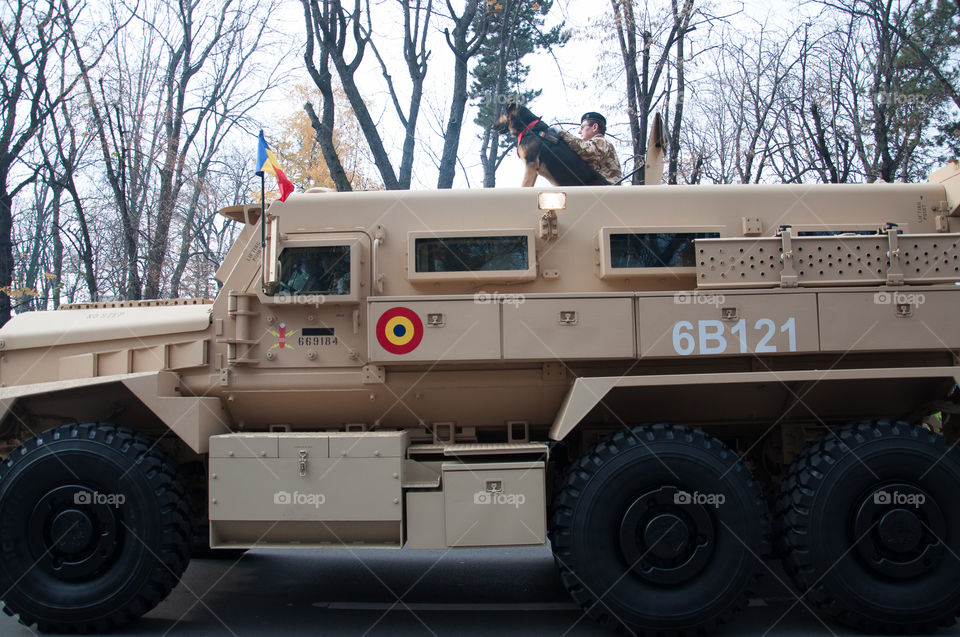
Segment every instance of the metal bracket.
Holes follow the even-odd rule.
[[[527,442],[529,441],[529,421],[507,421],[507,439],[508,443]]]
[[[378,225],[374,234],[374,238],[372,250],[373,289],[376,294],[383,294],[383,283],[384,275],[379,270],[379,247],[385,242],[385,231],[383,226]]]
[[[897,224],[887,222],[886,231],[889,246],[888,250],[889,266],[887,272],[887,285],[894,286],[899,286],[904,284],[904,278],[901,261],[902,257],[901,251],[898,245],[898,237]]]
[[[564,380],[566,377],[566,369],[562,363],[554,361],[542,363],[542,380]]]
[[[547,210],[540,216],[540,238],[545,239],[555,239],[559,237],[558,218],[555,210]]]
[[[782,257],[783,265],[781,273],[781,287],[788,288],[798,287],[798,278],[794,264],[794,254],[792,248],[792,235],[791,226],[787,225],[782,225],[779,232],[782,244]]]
[[[758,236],[762,235],[763,229],[762,219],[758,217],[741,217],[741,229],[743,236]]]
[[[385,369],[383,366],[371,365],[364,365],[361,369],[361,379],[363,384],[385,384]]]

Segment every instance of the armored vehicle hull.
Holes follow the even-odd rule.
[[[216,299],[80,304],[14,317],[0,332],[0,584],[6,609],[46,630],[105,630],[146,612],[169,592],[188,562],[187,548],[200,530],[205,548],[449,548],[551,544],[570,594],[600,623],[643,633],[695,633],[712,629],[744,604],[764,556],[780,552],[794,582],[824,614],[863,630],[912,631],[952,621],[960,607],[956,557],[960,552],[960,509],[952,505],[960,480],[955,421],[960,335],[960,169],[955,162],[922,184],[523,189],[470,192],[307,193],[261,210],[249,204],[222,211],[244,227],[216,276],[224,287]]]

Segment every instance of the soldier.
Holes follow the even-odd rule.
[[[559,131],[560,137],[589,164],[610,182],[614,183],[620,180],[622,173],[620,163],[613,145],[605,137],[606,121],[603,115],[596,112],[587,112],[581,117],[580,139],[566,131]]]

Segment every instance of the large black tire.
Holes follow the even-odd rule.
[[[931,632],[938,627],[951,625],[960,610],[960,508],[956,505],[960,488],[960,452],[934,432],[904,423],[866,422],[843,427],[835,433],[829,433],[809,445],[794,462],[781,485],[776,504],[777,522],[787,572],[808,603],[812,603],[821,613],[858,630],[873,633],[904,633]]]
[[[605,626],[640,635],[701,635],[727,621],[734,611],[745,606],[761,566],[761,558],[769,552],[769,518],[761,490],[738,455],[716,439],[695,429],[668,425],[652,425],[613,434],[585,452],[571,468],[554,502],[550,539],[564,585],[589,616]]]
[[[171,458],[134,431],[105,424],[72,424],[49,430],[22,444],[0,466],[0,591],[6,614],[19,616],[20,622],[46,632],[103,632],[132,621],[157,606],[177,584],[189,561],[190,508],[185,489]]]

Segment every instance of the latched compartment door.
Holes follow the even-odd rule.
[[[398,548],[402,545],[402,492],[403,458],[409,439],[406,431],[379,432],[283,433],[231,434],[210,437],[209,518],[211,522],[211,540],[214,546],[289,546],[374,545]]]
[[[504,359],[598,359],[631,358],[635,357],[634,311],[631,297],[615,298],[528,298],[521,303],[502,304]]]
[[[650,357],[762,355],[819,351],[819,337],[816,293],[773,292],[737,294],[692,292],[679,292],[666,297],[641,297],[638,301],[640,357]]]
[[[821,341],[823,351],[862,351],[877,350],[948,349],[960,348],[960,323],[956,320],[960,306],[960,290],[930,290],[919,287],[903,287],[898,290],[874,290],[859,292],[826,292],[819,295]]]
[[[372,302],[369,307],[369,336],[371,360],[378,362],[411,362],[426,361],[433,362],[500,359],[501,355],[499,304],[477,302],[472,296],[470,299],[409,301],[401,299]]]
[[[445,463],[442,468],[444,500],[446,544],[451,547],[542,544],[546,541],[544,462],[504,462],[500,463]]]

